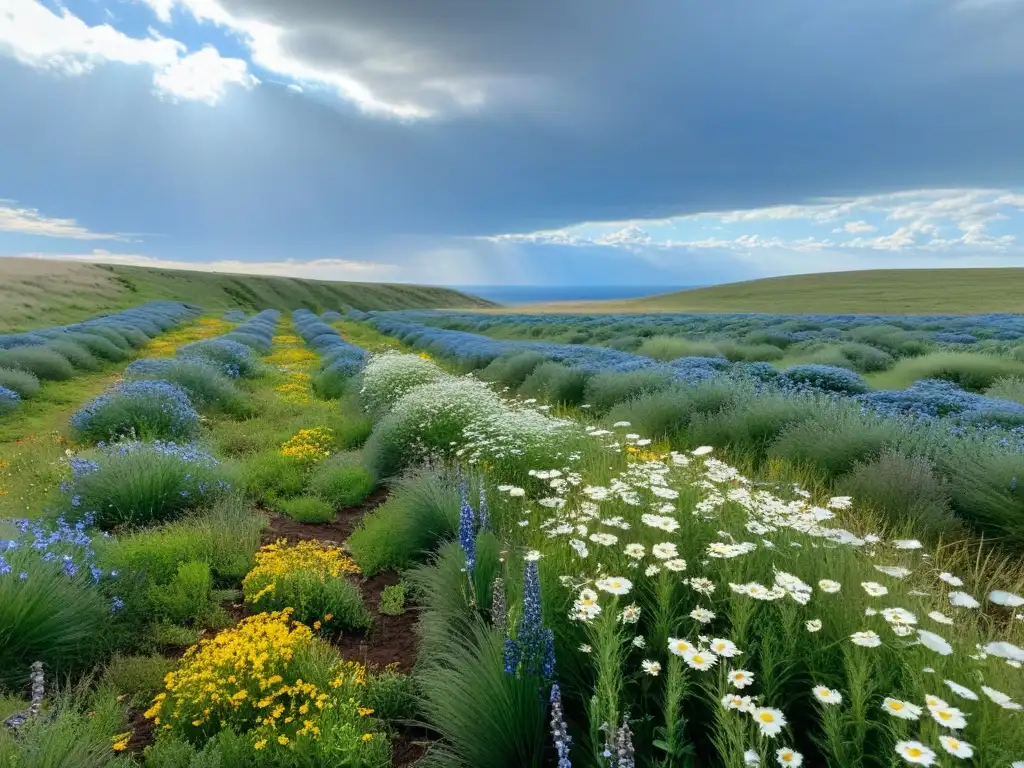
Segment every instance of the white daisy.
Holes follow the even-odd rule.
[[[664,561],[663,565],[668,570],[674,572],[681,572],[686,570],[687,564],[685,560],[681,558],[675,558]]]
[[[632,583],[627,579],[619,577],[609,577],[598,580],[595,585],[600,590],[616,595],[624,595],[629,593],[632,587]]]
[[[746,687],[753,684],[755,675],[747,670],[740,669],[730,671],[727,676],[730,683],[736,688],[741,690]]]
[[[971,758],[974,754],[973,747],[969,744],[959,740],[952,736],[944,735],[940,735],[939,740],[941,745],[946,752],[956,757],[963,758]]]
[[[979,700],[979,696],[970,689],[951,680],[946,679],[945,682],[948,687],[955,693],[960,696],[969,700],[975,701]]]
[[[819,619],[813,619],[805,622],[805,626],[807,631],[813,633],[820,631],[822,627],[822,621]]]
[[[967,593],[960,591],[949,592],[948,596],[952,605],[959,607],[972,608],[976,608],[980,607],[980,603],[972,596]]]
[[[936,753],[930,748],[918,741],[900,741],[895,746],[896,751],[906,762],[914,764],[929,766],[935,763]]]
[[[802,766],[803,762],[803,758],[800,753],[788,748],[782,748],[776,751],[776,757],[780,766]]]
[[[668,640],[668,650],[675,655],[680,656],[684,656],[685,653],[695,650],[692,644],[687,640],[680,638],[670,638]]]
[[[869,630],[867,631],[856,632],[851,635],[853,643],[862,647],[873,648],[881,645],[881,638],[874,632]]]
[[[693,669],[701,671],[705,671],[714,666],[717,661],[717,657],[709,651],[690,650],[683,654],[684,661]]]
[[[827,579],[823,579],[818,582],[819,587],[823,592],[830,593],[838,593],[841,589],[841,583],[839,582]]]
[[[694,619],[703,624],[707,624],[714,620],[715,614],[709,610],[699,607],[692,610],[689,615]]]
[[[869,596],[876,597],[880,597],[888,594],[888,590],[885,586],[875,582],[862,582],[861,586]]]
[[[652,554],[657,558],[661,560],[667,560],[679,557],[676,545],[672,543],[667,542],[656,544],[652,547]]]
[[[963,712],[957,708],[953,707],[930,709],[931,715],[936,722],[945,727],[956,730],[963,729],[966,725],[966,718]]]
[[[960,587],[964,584],[963,580],[948,572],[943,572],[939,574],[938,578],[953,587]]]
[[[900,719],[909,720],[917,720],[923,711],[921,707],[909,702],[889,697],[883,699],[882,708],[891,715]]]
[[[932,611],[928,613],[928,617],[939,623],[947,625],[954,625],[954,620],[938,611]]]
[[[641,664],[643,671],[650,676],[658,676],[662,668],[660,662],[649,660],[644,660]]]
[[[842,702],[842,697],[840,692],[822,685],[813,687],[812,691],[816,699],[821,703],[828,705],[836,705]]]
[[[757,707],[751,713],[754,720],[758,725],[761,735],[773,737],[780,733],[787,722],[782,711],[774,708],[766,707]]]

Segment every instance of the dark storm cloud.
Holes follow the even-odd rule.
[[[206,248],[311,249],[344,242],[355,248],[392,235],[477,235],[551,228],[579,221],[650,217],[801,201],[809,197],[880,192],[919,187],[1018,186],[1024,175],[1024,3],[896,0],[669,3],[658,1],[567,0],[550,2],[227,0],[224,5],[236,18],[266,20],[287,30],[283,41],[289,56],[324,70],[347,71],[384,101],[413,103],[437,113],[427,120],[403,122],[362,114],[351,105],[266,84],[251,92],[234,92],[218,106],[164,104],[149,96],[147,77],[111,66],[76,80],[57,80],[0,61],[0,101],[17,105],[0,128],[0,189],[61,190],[70,212],[96,229],[153,231],[201,239]],[[475,92],[483,94],[482,105],[470,107]]]

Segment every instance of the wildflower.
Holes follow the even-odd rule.
[[[871,648],[877,647],[881,645],[881,640],[875,632],[869,630],[867,631],[856,632],[851,635],[852,642],[857,645],[862,647]]]
[[[915,615],[902,608],[888,608],[881,611],[882,616],[888,622],[892,624],[917,624],[917,619]]]
[[[938,578],[953,587],[960,587],[964,584],[963,580],[948,572],[943,572],[939,574]]]
[[[659,662],[650,660],[643,660],[641,663],[642,670],[647,674],[653,676],[658,676],[662,668],[661,664]]]
[[[805,622],[805,627],[808,632],[815,633],[821,630],[822,626],[822,621],[819,619],[813,619]]]
[[[652,546],[652,554],[659,559],[664,560],[672,559],[678,557],[678,552],[675,544],[671,543],[660,543]]]
[[[823,579],[818,582],[819,587],[823,592],[830,593],[838,593],[841,589],[841,583],[827,579]]]
[[[660,568],[657,564],[652,564],[645,569],[644,575],[648,577],[652,577],[660,572]]]
[[[962,711],[955,707],[931,708],[930,713],[936,722],[945,727],[956,730],[966,727],[966,719]]]
[[[946,752],[956,757],[963,758],[971,758],[974,754],[973,747],[969,744],[947,735],[940,735],[939,740],[941,745]]]
[[[582,653],[588,654],[592,653],[592,647],[587,644],[581,644],[578,649]]]
[[[621,611],[619,615],[619,619],[622,623],[635,624],[639,621],[641,611],[640,607],[635,604],[630,604]]]
[[[751,713],[754,720],[763,736],[773,737],[780,733],[787,723],[783,712],[777,709],[766,707],[757,707]]]
[[[624,549],[624,553],[628,557],[639,560],[645,556],[646,551],[644,545],[636,543],[626,544]]]
[[[684,661],[693,669],[701,671],[706,671],[717,663],[717,658],[712,652],[704,651],[690,650],[683,654]]]
[[[709,610],[699,607],[692,610],[689,614],[695,620],[703,624],[707,624],[714,620],[715,614]]]
[[[643,635],[638,635],[632,640],[632,645],[637,648],[642,649],[646,647],[646,641]]]
[[[954,625],[954,620],[938,611],[932,611],[928,613],[928,617],[939,623],[947,625]]]
[[[779,765],[786,766],[801,766],[803,763],[803,758],[801,754],[789,748],[782,748],[777,750],[776,757]]]
[[[1014,608],[1024,605],[1024,597],[1008,592],[996,590],[990,593],[988,597],[989,601],[1001,606]]]
[[[945,700],[931,694],[926,694],[925,699],[926,705],[929,710],[942,709],[949,706]]]
[[[884,586],[876,582],[862,582],[861,586],[869,596],[876,597],[884,596],[888,594],[888,589]]]
[[[942,637],[934,633],[924,630],[918,629],[918,637],[920,644],[933,651],[942,655],[948,655],[952,654],[953,650],[952,646]]]
[[[747,670],[739,669],[741,670],[733,670],[728,673],[728,680],[734,687],[741,690],[754,682],[755,675]]]
[[[675,655],[679,656],[683,656],[687,653],[693,651],[694,649],[691,643],[684,639],[670,637],[668,640],[668,650]]]
[[[550,720],[552,736],[558,758],[557,768],[571,768],[569,757],[572,743],[572,739],[568,731],[564,718],[559,684],[555,683],[552,687],[549,699],[551,710],[551,720]]]
[[[884,574],[899,579],[904,579],[912,573],[909,569],[903,567],[876,565],[875,569]]]
[[[971,609],[980,607],[980,603],[972,596],[962,591],[955,591],[949,593],[948,597],[952,605],[959,607],[971,608]]]
[[[697,456],[701,456],[709,454],[715,450],[710,446],[701,446],[691,452],[692,455]]]
[[[471,578],[476,562],[476,543],[475,520],[474,512],[468,500],[468,489],[464,480],[460,485],[460,507],[459,530],[459,539],[465,555],[465,569]]]
[[[813,687],[812,692],[817,700],[821,703],[828,705],[836,705],[842,702],[842,697],[839,692],[822,685]]]
[[[908,763],[923,765],[928,766],[934,764],[936,755],[934,751],[925,745],[918,741],[900,741],[895,746],[896,752]]]
[[[744,766],[760,766],[760,759],[756,751],[752,750],[746,750],[744,753]]]
[[[902,700],[886,697],[883,701],[882,706],[885,711],[897,718],[907,720],[917,720],[923,711],[921,707],[911,703]]]
[[[731,640],[718,638],[712,640],[710,645],[711,649],[716,655],[727,658],[731,658],[742,653]]]
[[[923,546],[920,541],[913,539],[902,539],[893,541],[893,546],[897,549],[908,550],[921,549]]]
[[[616,595],[624,595],[629,593],[632,588],[632,582],[627,579],[619,577],[611,577],[598,580],[595,585],[598,589]]]
[[[994,703],[1003,708],[1009,710],[1018,710],[1022,709],[1022,705],[1016,703],[1007,695],[989,687],[983,685],[982,690]]]
[[[673,558],[675,559],[665,560],[663,564],[666,569],[673,572],[681,572],[686,570],[687,564],[685,560],[680,558]]]

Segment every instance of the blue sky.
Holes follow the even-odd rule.
[[[470,284],[697,284],[803,272],[887,267],[1024,266],[1024,0],[793,0],[666,3],[662,0],[525,0],[517,3],[432,0],[0,0],[0,253],[341,279]]]

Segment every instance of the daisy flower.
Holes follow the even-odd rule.
[[[808,632],[814,633],[819,631],[822,627],[822,621],[818,619],[813,619],[805,622],[805,626]]]
[[[960,587],[964,584],[963,580],[948,572],[941,572],[938,577],[939,579],[953,587]]]
[[[923,711],[920,706],[902,700],[886,697],[883,701],[882,708],[890,714],[900,719],[909,720],[917,720]]]
[[[778,764],[782,766],[801,766],[803,763],[803,758],[801,754],[789,748],[782,748],[776,751],[776,756]]]
[[[649,660],[644,660],[641,664],[642,670],[647,674],[651,676],[658,676],[662,668],[660,662]]]
[[[676,545],[672,543],[666,542],[664,543],[655,544],[652,548],[652,554],[657,558],[663,560],[673,559],[678,557],[678,553]]]
[[[949,592],[948,598],[949,598],[951,604],[958,607],[971,608],[971,609],[980,607],[980,603],[972,596],[967,593],[960,591]]]
[[[684,654],[695,650],[691,643],[684,639],[670,637],[668,641],[668,650],[675,655],[680,656],[684,656]]]
[[[741,690],[754,682],[755,674],[748,671],[740,669],[741,670],[733,670],[728,673],[728,680],[734,687]]]
[[[780,733],[787,722],[782,711],[774,708],[766,707],[757,707],[751,713],[754,720],[758,725],[761,735],[773,737]]]
[[[717,657],[712,653],[708,651],[701,651],[691,650],[683,654],[684,661],[693,669],[700,671],[705,671],[714,666],[717,661]]]
[[[598,589],[616,595],[624,595],[629,593],[632,587],[632,582],[627,579],[619,577],[609,577],[597,581],[595,585]]]
[[[930,748],[918,741],[900,741],[895,746],[896,751],[906,762],[914,764],[929,766],[935,763],[936,753]]]
[[[686,570],[687,564],[685,560],[680,558],[674,558],[666,561],[663,564],[668,571],[679,572]]]
[[[869,596],[876,597],[880,597],[888,594],[888,590],[885,586],[875,582],[862,582],[861,586]]]
[[[930,710],[933,719],[942,726],[955,730],[963,729],[966,725],[966,718],[963,712],[957,708],[953,707],[937,708]]]
[[[943,735],[938,738],[941,745],[946,752],[956,757],[963,758],[971,758],[974,754],[972,746],[951,736]]]
[[[841,583],[839,582],[827,579],[823,579],[818,582],[819,587],[823,592],[830,593],[838,593],[841,589]]]
[[[960,696],[969,700],[975,701],[979,700],[979,696],[970,689],[951,680],[945,680],[946,685],[955,693]]]
[[[623,552],[629,557],[633,559],[642,559],[645,555],[646,551],[644,545],[636,543],[626,544]]]
[[[742,653],[731,640],[719,638],[714,638],[710,644],[711,650],[717,655],[722,657],[731,658]]]
[[[836,705],[842,702],[842,697],[839,692],[822,685],[813,687],[812,691],[816,699],[821,703],[828,705]]]
[[[934,621],[946,625],[953,625],[955,620],[938,611],[932,611],[928,613],[928,617]]]
[[[947,708],[949,705],[946,701],[932,694],[926,694],[925,699],[926,706],[930,710]]]
[[[869,630],[867,631],[856,632],[851,635],[852,642],[860,647],[872,648],[880,646],[882,644],[879,636],[874,632]]]
[[[709,623],[715,618],[715,614],[709,610],[699,607],[692,610],[689,615],[694,619],[703,624]]]

